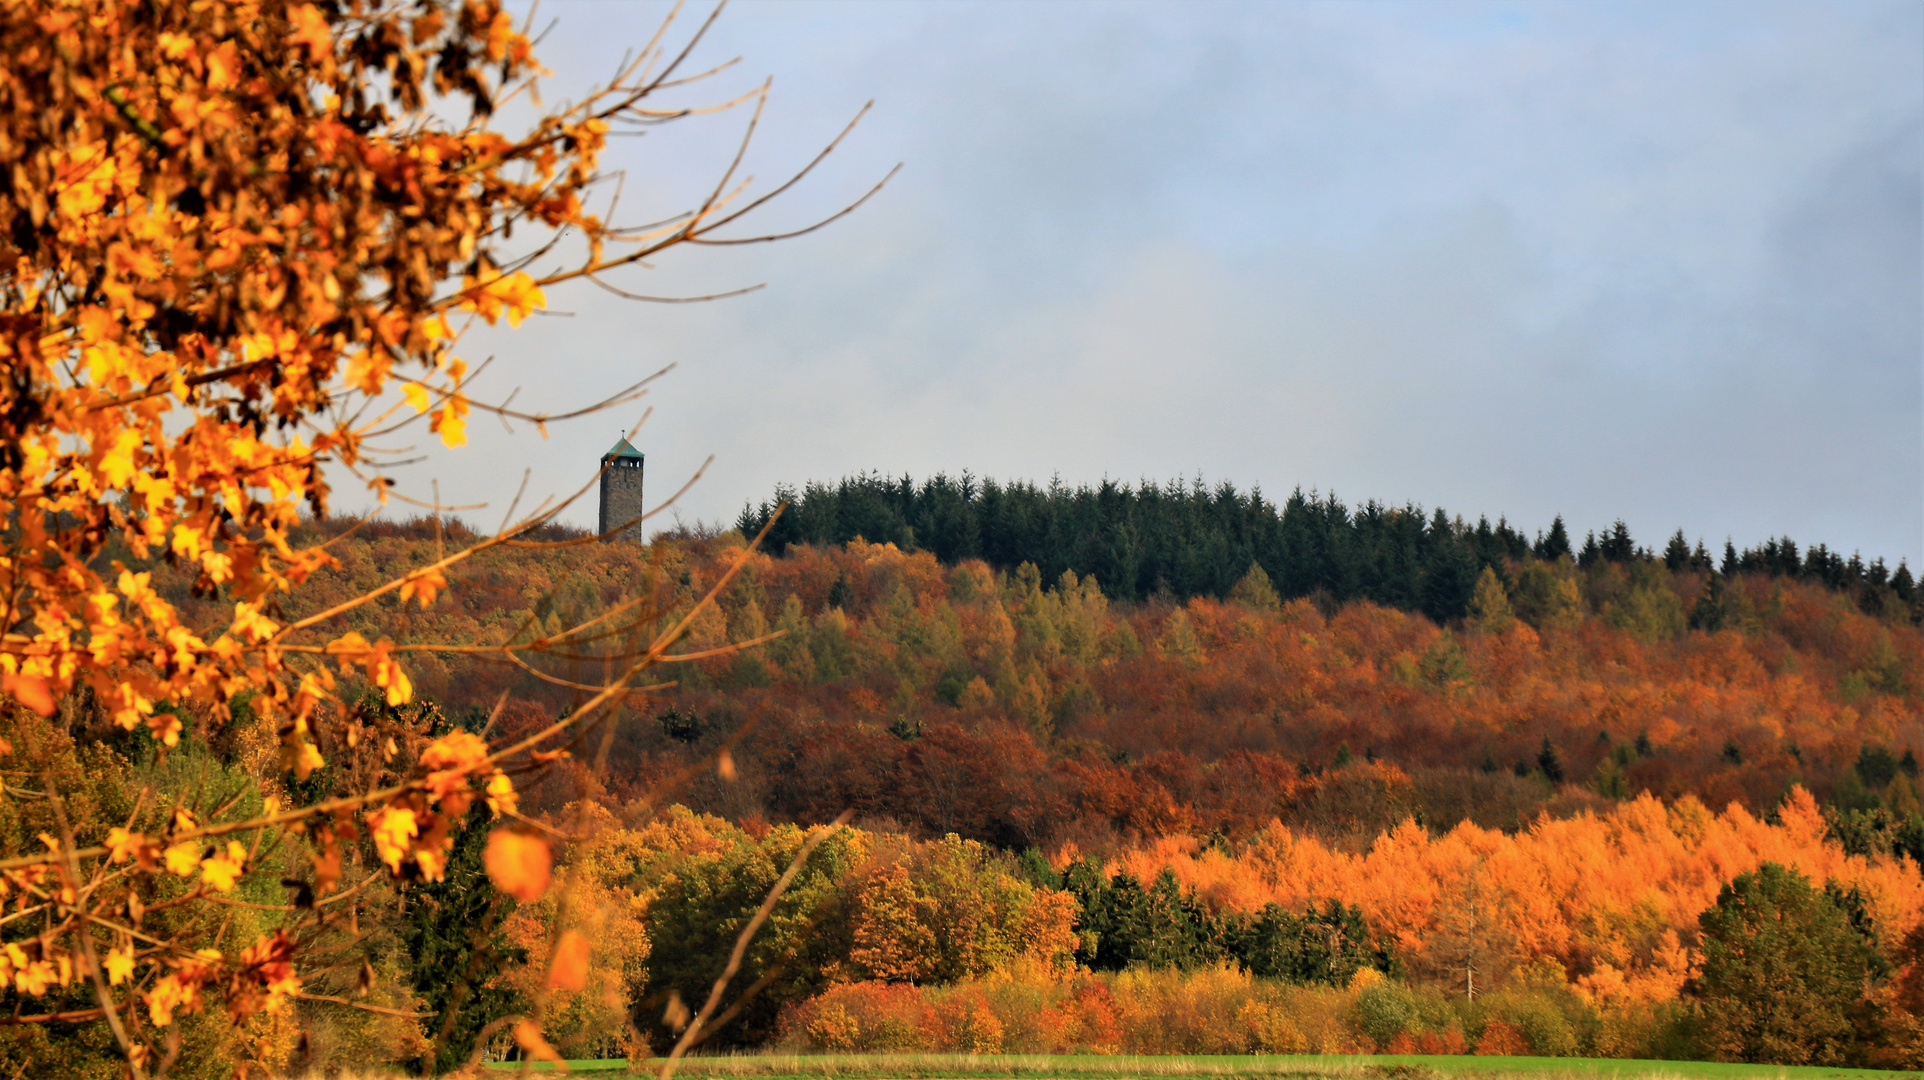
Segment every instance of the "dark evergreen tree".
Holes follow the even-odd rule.
[[[1448,533],[1447,526],[1442,536],[1434,540],[1423,574],[1421,610],[1434,621],[1441,624],[1462,618],[1467,612],[1482,566],[1467,545]]]
[[[1680,527],[1673,534],[1666,547],[1663,558],[1666,568],[1674,572],[1679,572],[1689,567],[1691,560],[1691,552],[1683,531]]]
[[[1064,875],[1056,871],[1039,849],[1032,847],[1025,849],[1017,860],[1017,868],[1019,876],[1038,888],[1057,890],[1064,889]]]
[[[1724,627],[1726,613],[1725,578],[1720,574],[1711,574],[1689,615],[1689,625],[1691,629],[1714,633]]]
[[[1555,783],[1561,783],[1565,777],[1565,771],[1558,752],[1546,735],[1537,756],[1537,765],[1547,779]]]
[[[1223,929],[1219,921],[1182,893],[1173,873],[1166,868],[1146,890],[1133,876],[1120,872],[1103,884],[1098,870],[1072,871],[1066,883],[1083,907],[1080,926],[1084,941],[1084,962],[1096,970],[1122,970],[1131,966],[1190,969],[1226,959]]]
[[[1538,542],[1535,552],[1539,558],[1550,561],[1573,554],[1571,542],[1564,522],[1560,514],[1554,517],[1549,533]]]
[[[1321,913],[1313,909],[1296,916],[1273,902],[1234,934],[1236,959],[1254,976],[1300,983],[1322,983],[1343,987],[1364,966],[1390,971],[1395,962],[1386,950],[1371,943],[1360,909],[1330,899]]]
[[[1854,766],[1857,775],[1867,786],[1881,791],[1897,777],[1900,768],[1898,759],[1885,747],[1873,744],[1866,744],[1861,749]]]
[[[1096,578],[1111,598],[1134,600],[1165,588],[1172,599],[1227,595],[1253,563],[1264,569],[1282,600],[1319,594],[1338,603],[1360,598],[1404,610],[1420,610],[1443,623],[1461,616],[1481,569],[1488,565],[1508,584],[1512,563],[1532,557],[1552,561],[1574,552],[1561,515],[1533,545],[1504,519],[1468,527],[1443,512],[1369,502],[1351,508],[1333,496],[1295,490],[1279,505],[1227,484],[1206,485],[1199,480],[1073,487],[938,475],[924,481],[865,472],[836,482],[776,487],[772,499],[743,509],[736,526],[750,535],[767,523],[777,504],[790,506],[770,532],[770,549],[778,553],[795,544],[843,544],[855,538],[929,551],[945,563],[979,557],[1004,570],[1033,562],[1046,582],[1068,571]],[[1820,545],[1801,557],[1796,544],[1782,537],[1740,554],[1728,541],[1720,571],[1803,577],[1852,590],[1880,573],[1860,559],[1846,560]],[[1601,536],[1591,532],[1578,556],[1582,566],[1649,558],[1620,520]],[[1684,549],[1680,531],[1663,553],[1669,569],[1711,570],[1708,552]],[[1916,620],[1924,607],[1908,569],[1901,566],[1889,582],[1902,610]],[[847,600],[843,585],[830,598]]]
[[[1900,849],[1905,822],[1900,820],[1882,805],[1852,808],[1827,805],[1823,809],[1826,826],[1826,839],[1838,844],[1847,854],[1864,857],[1888,856]]]
[[[1061,876],[1062,886],[1078,900],[1078,961],[1095,970],[1121,970],[1131,967],[1187,969],[1230,961],[1261,977],[1344,986],[1364,966],[1395,974],[1399,967],[1392,947],[1371,939],[1360,910],[1332,900],[1319,912],[1313,908],[1299,915],[1270,903],[1256,917],[1212,914],[1192,897],[1183,894],[1172,872],[1165,869],[1147,889],[1127,872],[1104,878],[1099,862],[1089,857],[1072,864]]]
[[[1626,566],[1636,558],[1637,550],[1624,520],[1618,519],[1604,537],[1598,547],[1599,555],[1605,560]]]
[[[407,888],[401,936],[413,985],[433,1019],[426,1026],[426,1033],[438,1046],[432,1057],[415,1062],[416,1070],[430,1074],[449,1073],[466,1065],[482,1027],[497,1018],[525,1010],[525,1001],[497,977],[528,960],[525,951],[509,943],[503,928],[516,903],[492,888],[482,861],[490,828],[485,803],[475,802],[456,836],[441,882],[415,882]]]
[[[1597,564],[1602,558],[1601,551],[1594,531],[1587,533],[1585,543],[1578,553],[1576,560],[1579,566],[1587,569]]]

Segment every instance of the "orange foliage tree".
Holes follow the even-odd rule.
[[[728,167],[709,198],[658,225],[627,229],[592,210],[608,136],[691,113],[651,102],[680,82],[699,30],[671,49],[662,34],[582,101],[505,132],[493,123],[513,98],[535,98],[532,43],[497,2],[75,2],[8,7],[0,26],[0,338],[0,485],[3,690],[43,716],[71,695],[174,748],[188,716],[218,724],[241,696],[279,738],[279,764],[300,781],[325,762],[320,748],[392,737],[348,704],[343,674],[399,707],[413,696],[405,654],[464,649],[509,658],[582,648],[659,615],[640,598],[535,640],[412,642],[328,627],[383,596],[429,606],[477,552],[525,540],[568,500],[299,618],[286,615],[287,602],[332,559],[324,544],[291,541],[302,511],[327,512],[330,468],[362,478],[386,502],[382,440],[417,425],[459,448],[469,415],[485,411],[539,425],[562,417],[523,413],[475,398],[458,343],[473,322],[520,324],[557,284],[601,275],[677,245],[732,242],[714,234],[780,191],[747,198]],[[342,842],[366,834],[391,875],[436,879],[445,865],[452,826],[478,798],[501,816],[516,810],[511,760],[622,695],[691,623],[692,611],[621,656],[572,717],[503,746],[459,730],[431,741],[399,781],[307,806],[288,796],[250,817],[142,804],[111,832],[67,819],[56,789],[40,848],[0,853],[0,896],[34,932],[0,952],[11,1012],[28,1018],[50,992],[81,986],[96,1003],[60,1018],[105,1020],[135,1074],[165,1070],[179,1049],[175,1017],[217,1000],[239,1017],[300,994],[297,945],[338,878]],[[282,838],[311,844],[316,857],[295,915],[260,940],[234,944],[148,933],[140,915],[156,881],[179,881],[202,903],[230,892]],[[489,864],[508,888],[538,896],[548,867],[546,844],[500,833]],[[215,612],[193,621],[154,588],[163,561]],[[767,87],[738,99],[760,108]]]
[[[1597,998],[1660,1001],[1674,999],[1689,975],[1698,914],[1713,904],[1724,884],[1768,861],[1795,868],[1815,880],[1861,890],[1875,924],[1888,940],[1900,940],[1924,923],[1924,876],[1907,856],[1853,856],[1825,838],[1825,821],[1809,794],[1799,787],[1779,809],[1777,822],[1761,820],[1735,804],[1716,814],[1691,797],[1668,806],[1646,795],[1602,815],[1540,820],[1526,831],[1511,835],[1465,823],[1438,837],[1407,821],[1359,853],[1346,852],[1274,825],[1229,850],[1173,836],[1119,855],[1116,865],[1145,880],[1169,867],[1183,885],[1214,905],[1248,912],[1274,901],[1290,908],[1332,897],[1361,907],[1374,930],[1389,935],[1419,970],[1463,989],[1460,962],[1465,944],[1495,953],[1510,970],[1551,963],[1560,974]],[[1472,902],[1480,930],[1464,926]]]

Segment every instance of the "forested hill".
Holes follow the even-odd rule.
[[[1661,559],[1514,559],[1479,571],[1468,616],[1443,623],[1368,601],[1281,600],[1260,567],[1247,570],[1225,598],[1112,600],[1095,580],[1066,572],[1049,581],[1029,562],[1004,572],[972,558],[945,567],[929,552],[853,540],[748,556],[734,585],[693,619],[683,650],[706,657],[672,667],[673,687],[635,696],[615,714],[598,789],[616,806],[689,769],[738,731],[736,781],[707,778],[680,791],[685,804],[737,820],[824,822],[847,808],[921,836],[954,833],[1016,849],[1076,843],[1086,852],[1159,836],[1244,836],[1272,821],[1343,844],[1364,844],[1407,818],[1444,833],[1463,820],[1512,832],[1540,817],[1598,812],[1641,793],[1767,814],[1800,784],[1835,814],[1853,850],[1924,852],[1916,768],[1924,747],[1924,634],[1903,607],[1868,613],[1862,596],[1776,575],[1667,567]],[[427,605],[391,597],[329,621],[327,632],[410,644],[530,641],[646,598],[661,618],[636,629],[642,639],[679,619],[740,558],[743,539],[734,532],[658,537],[652,542],[490,549],[472,558]],[[470,650],[406,654],[416,693],[479,725],[504,691],[511,696],[494,731],[507,739],[538,731],[573,707],[637,641],[625,632],[570,656],[530,657],[534,671]],[[286,619],[329,608],[437,555],[432,523],[375,523],[331,543],[338,565],[315,573]],[[157,571],[155,583],[197,620],[218,619],[221,600],[191,595],[189,582]],[[526,808],[558,807],[578,796],[574,782],[527,791]],[[731,656],[716,651],[753,641],[766,644]]]
[[[1575,545],[1559,515],[1549,530],[1530,537],[1503,521],[1468,524],[1439,508],[1391,507],[1371,500],[1351,509],[1335,496],[1295,491],[1279,506],[1259,491],[1183,482],[1065,486],[939,475],[924,481],[863,473],[831,485],[812,481],[800,490],[778,486],[770,500],[745,507],[736,524],[745,535],[755,535],[783,501],[790,505],[769,534],[769,550],[779,553],[796,544],[837,545],[859,538],[909,551],[926,550],[948,565],[977,557],[1002,570],[1033,562],[1047,581],[1067,571],[1096,578],[1110,598],[1226,596],[1253,563],[1262,566],[1284,600],[1320,594],[1335,602],[1363,599],[1447,622],[1466,615],[1481,568],[1572,556],[1580,567],[1662,561],[1670,571],[1759,574],[1811,581],[1855,593],[1866,612],[1917,608],[1921,593],[1908,566],[1841,556],[1820,543],[1805,550],[1786,536],[1740,551],[1727,541],[1718,556],[1676,531],[1661,551],[1639,545],[1621,521]]]

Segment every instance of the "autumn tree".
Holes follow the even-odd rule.
[[[1717,1059],[1792,1065],[1846,1063],[1852,1058],[1856,1033],[1852,1013],[1864,995],[1875,957],[1863,934],[1854,927],[1841,895],[1815,888],[1801,873],[1775,863],[1767,863],[1722,887],[1715,905],[1699,916],[1703,940],[1702,973],[1694,987],[1702,1012],[1702,1041]]]
[[[538,767],[528,752],[553,744],[634,689],[734,573],[662,625],[643,596],[557,629],[507,640],[406,643],[339,630],[336,620],[383,598],[429,606],[478,552],[530,539],[572,500],[564,497],[334,606],[292,618],[291,601],[332,559],[325,542],[294,541],[303,514],[326,515],[334,477],[359,478],[374,495],[440,510],[378,472],[417,431],[455,449],[475,413],[539,427],[563,419],[481,399],[460,342],[476,323],[520,325],[563,283],[593,283],[629,296],[607,275],[672,247],[761,239],[718,233],[786,188],[745,195],[731,163],[705,200],[636,228],[619,221],[601,157],[610,137],[703,111],[656,100],[692,77],[686,63],[707,24],[672,41],[672,24],[588,95],[507,131],[496,125],[509,101],[537,102],[532,42],[496,1],[74,3],[11,6],[0,21],[0,340],[0,595],[6,603],[0,689],[34,713],[81,707],[167,751],[232,721],[244,697],[290,780],[264,804],[199,804],[151,785],[115,824],[55,814],[43,842],[0,855],[0,899],[14,908],[0,965],[14,1017],[31,1021],[56,988],[92,997],[61,1020],[105,1023],[135,1076],[166,1072],[183,1052],[177,1020],[217,1002],[238,1020],[303,996],[299,948],[342,909],[325,907],[364,837],[382,873],[397,881],[443,879],[459,822],[479,803],[499,818],[516,813],[515,774]],[[389,707],[411,701],[408,653],[477,650],[582,691],[570,718],[503,745],[459,729],[404,749],[386,721],[355,707],[358,686],[373,687]],[[263,851],[309,851],[283,922],[242,939],[153,930],[141,913],[169,889],[188,907],[213,904],[264,875],[287,876]],[[538,896],[548,868],[547,841],[497,828],[487,850],[488,871],[509,891]],[[321,800],[300,797],[317,768],[385,746],[365,784]],[[212,623],[192,623],[157,588],[161,563],[221,612]],[[557,652],[604,658],[606,682],[573,684],[533,662]],[[58,808],[71,793],[52,780],[41,796]],[[516,1030],[532,1053],[545,1046],[526,1022]],[[583,411],[634,400],[639,384]],[[736,99],[759,112],[767,86]]]
[[[1486,632],[1499,633],[1508,628],[1515,620],[1515,614],[1504,587],[1492,568],[1486,566],[1478,579],[1471,599],[1469,613],[1471,621]]]

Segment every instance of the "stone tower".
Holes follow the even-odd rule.
[[[642,529],[633,523],[643,514],[644,456],[623,437],[601,458],[603,470],[600,477],[599,532],[606,539],[641,540]],[[624,529],[622,533],[610,535],[616,529]]]

